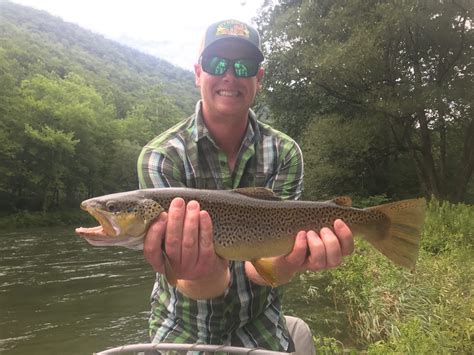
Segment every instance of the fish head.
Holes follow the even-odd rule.
[[[81,204],[81,208],[89,213],[98,221],[100,225],[96,227],[86,228],[81,227],[76,229],[76,233],[84,238],[90,243],[97,246],[116,245],[129,246],[141,243],[150,224],[164,209],[157,201],[137,195],[129,194],[130,195],[114,194],[85,200]]]

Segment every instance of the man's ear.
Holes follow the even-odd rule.
[[[200,64],[194,64],[195,80],[195,85],[198,87],[200,87],[200,79],[202,72],[202,68]]]

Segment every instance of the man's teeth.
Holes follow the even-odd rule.
[[[235,97],[239,95],[239,92],[237,91],[220,90],[219,90],[218,93],[220,96]]]

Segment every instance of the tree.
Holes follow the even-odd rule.
[[[366,119],[355,119],[347,120],[338,115],[329,115],[321,119],[312,121],[303,135],[302,142],[302,148],[305,159],[305,197],[311,199],[328,199],[340,195],[351,195],[355,203],[367,196],[388,196],[399,199],[419,195],[419,188],[413,164],[406,154],[396,154],[390,140],[384,134],[386,128],[383,122],[377,115]]]
[[[55,75],[48,76],[34,75],[31,79],[22,81],[20,91],[23,113],[15,122],[15,127],[9,127],[13,140],[20,142],[22,149],[13,157],[13,161],[18,161],[21,167],[12,178],[10,186],[14,186],[12,193],[18,199],[22,199],[21,195],[27,193],[30,209],[35,205],[45,210],[62,205],[64,201],[77,201],[84,191],[102,191],[104,165],[107,160],[107,149],[104,149],[104,142],[110,141],[109,135],[114,137],[114,123],[112,119],[113,110],[106,105],[94,89],[87,85],[84,79],[76,74],[70,73],[63,79]]]
[[[472,52],[474,37],[471,14],[472,2],[452,1],[336,0],[286,0],[274,5],[268,3],[261,13],[260,22],[268,58],[266,99],[277,121],[292,134],[298,133],[313,120],[320,120],[337,115],[343,120],[363,120],[377,117],[385,123],[385,134],[394,154],[407,153],[412,159],[425,195],[455,201],[464,200],[474,169],[473,65]]]

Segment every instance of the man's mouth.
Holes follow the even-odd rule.
[[[229,90],[218,90],[217,93],[219,96],[230,97],[236,97],[240,95],[240,93],[239,91]]]

